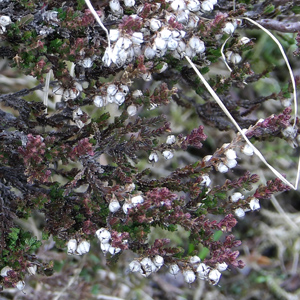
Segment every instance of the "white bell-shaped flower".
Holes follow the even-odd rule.
[[[151,20],[150,18],[150,30],[154,32],[158,31],[158,30],[161,26],[161,21],[157,20],[159,19],[152,18]]]
[[[166,41],[170,39],[172,35],[172,31],[168,30],[170,29],[165,28],[161,30],[160,33],[160,38]]]
[[[133,260],[129,265],[129,268],[131,272],[140,272],[141,270],[141,266],[140,262],[136,261],[137,260]]]
[[[194,272],[192,270],[188,269],[189,270],[184,270],[183,273],[184,279],[187,283],[191,284],[192,283],[196,280],[196,276]]]
[[[109,207],[110,212],[114,213],[118,211],[120,208],[121,207],[119,201],[115,200],[114,200],[110,202]]]
[[[143,258],[140,263],[141,263],[142,269],[147,273],[142,272],[142,275],[147,277],[148,276],[152,273],[157,271],[157,268],[150,258]]]
[[[191,0],[187,2],[187,9],[191,11],[191,12],[195,12],[199,11],[201,6],[200,7],[200,2],[197,0]]]
[[[201,261],[200,257],[195,255],[195,256],[190,257],[190,260],[189,260],[191,264],[197,264],[201,262]]]
[[[5,267],[1,269],[1,276],[3,277],[7,277],[8,276],[8,272],[12,270],[13,269],[8,266],[5,266]]]
[[[137,111],[137,107],[133,104],[129,106],[128,105],[127,112],[129,116],[133,116],[136,115]]]
[[[111,246],[110,245],[109,243],[100,243],[100,247],[104,255],[106,255],[106,254],[109,250]]]
[[[203,175],[202,178],[201,184],[207,186],[209,186],[211,184],[211,180],[209,176],[207,175]]]
[[[253,197],[249,203],[250,208],[252,211],[260,209],[260,205],[259,200],[260,199],[254,198]]]
[[[142,44],[144,42],[143,37],[143,33],[141,32],[134,32],[132,35],[132,39],[131,37],[132,43],[137,44]]]
[[[158,160],[158,156],[157,153],[154,152],[150,154],[148,159],[150,163],[154,162],[155,164]]]
[[[171,39],[167,42],[167,46],[168,50],[169,50],[173,51],[177,49],[178,45],[178,43],[175,39]]]
[[[77,248],[77,240],[75,239],[71,239],[68,241],[67,248],[67,252],[69,255],[74,254]]]
[[[116,247],[114,247],[110,246],[108,250],[108,251],[112,256],[120,252],[122,250],[120,248]]]
[[[156,51],[152,48],[148,46],[148,47],[145,48],[144,53],[145,57],[148,59],[153,59],[156,55]]]
[[[133,7],[135,4],[135,0],[124,0],[124,3],[126,7]]]
[[[237,210],[236,208],[234,212],[235,214],[238,218],[243,218],[245,215],[245,211],[241,208],[237,208]]]
[[[185,1],[183,0],[173,0],[175,1],[171,1],[171,5],[170,5],[173,10],[175,11],[184,10],[186,7]]]
[[[119,106],[123,104],[125,100],[125,96],[124,93],[120,92],[117,92],[114,97],[115,99],[115,103],[119,105]]]
[[[204,279],[207,278],[207,274],[208,275],[210,271],[210,267],[203,263],[200,263],[196,270],[198,274],[198,276],[200,279]]]
[[[100,108],[104,106],[105,105],[105,101],[104,101],[103,97],[97,95],[97,96],[94,97],[94,101],[93,101],[95,106]]]
[[[178,265],[176,264],[171,264],[169,268],[169,273],[175,276],[176,275],[179,273],[180,269]]]
[[[76,250],[76,251],[78,255],[82,255],[88,253],[90,249],[90,242],[85,240],[84,240],[80,242]]]
[[[157,49],[161,50],[165,50],[167,47],[167,41],[164,39],[160,37],[156,37],[154,41],[154,45],[155,45]]]
[[[118,40],[120,36],[120,30],[118,29],[110,29],[109,34],[110,41],[114,42]]]
[[[239,192],[235,192],[230,198],[231,201],[233,202],[237,202],[242,199],[244,199],[244,195],[243,195]]]
[[[97,238],[99,239],[102,244],[106,244],[110,242],[111,238],[111,234],[108,230],[104,228],[101,228],[97,230],[96,233]]]
[[[189,11],[187,10],[182,10],[178,11],[176,18],[176,21],[182,24],[187,24],[187,23],[189,19]]]
[[[35,275],[37,270],[37,266],[36,265],[32,265],[28,267],[27,270],[30,275]]]
[[[226,166],[230,169],[234,168],[235,166],[236,168],[237,162],[235,159],[226,159],[225,162]]]
[[[216,269],[212,269],[214,270],[211,270],[208,276],[209,280],[212,285],[216,285],[219,281],[222,274]]]
[[[158,255],[157,255],[152,259],[154,260],[152,260],[156,267],[159,269],[164,265],[164,258],[162,256]]]
[[[3,15],[3,16],[0,17],[0,25],[5,27],[12,23],[11,18],[8,16]]]
[[[253,148],[248,144],[246,144],[242,147],[241,151],[243,151],[241,152],[248,156],[252,156],[254,152]]]
[[[221,172],[219,173],[224,173],[228,172],[229,169],[228,168],[224,163],[220,162],[217,164],[217,171]]]
[[[122,207],[124,213],[127,214],[128,214],[129,209],[130,209],[134,206],[130,203],[125,202]]]
[[[138,205],[138,204],[142,204],[144,202],[144,198],[140,195],[136,196],[132,198],[131,197],[131,202],[134,207]]]
[[[176,139],[174,135],[170,135],[167,137],[166,144],[170,144],[170,145],[175,143],[176,141]]]
[[[152,79],[152,74],[149,72],[145,72],[147,73],[142,74],[142,76],[141,76],[143,80],[147,82],[147,81],[151,81]]]
[[[224,262],[222,263],[217,263],[217,269],[221,272],[225,271],[228,267],[228,265]]]
[[[229,149],[224,152],[226,153],[224,153],[228,160],[229,159],[235,159],[237,158],[236,153],[233,149]]]
[[[23,281],[18,281],[16,284],[16,288],[21,291],[25,288],[25,282]]]
[[[163,151],[162,156],[163,154],[164,158],[168,160],[173,158],[173,156],[174,156],[172,152],[168,150],[164,150],[166,151]]]
[[[208,1],[203,1],[201,4],[201,9],[205,12],[211,12],[213,10],[214,6],[211,2],[207,0]]]
[[[232,35],[234,32],[236,28],[236,27],[233,23],[229,22],[228,21],[225,25],[224,29],[223,27],[223,32],[227,33],[228,35]]]
[[[110,84],[107,88],[107,94],[111,96],[114,96],[118,91],[118,89],[116,85],[112,84]]]

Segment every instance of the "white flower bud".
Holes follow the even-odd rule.
[[[141,270],[141,266],[140,262],[136,261],[137,260],[133,260],[129,265],[129,268],[131,272],[140,272]]]
[[[110,246],[108,250],[108,251],[112,256],[120,252],[121,250],[122,249]]]
[[[230,198],[231,201],[233,202],[237,202],[241,199],[244,199],[244,195],[243,195],[239,192],[235,192]]]
[[[208,277],[212,285],[216,285],[219,281],[222,274],[218,271],[219,270],[214,269],[212,270],[211,270]]]
[[[143,94],[141,90],[136,90],[132,93],[132,97],[135,98],[135,99],[143,96]]]
[[[106,254],[109,250],[111,246],[110,245],[109,243],[100,243],[100,247],[104,255],[106,255]]]
[[[134,32],[132,35],[132,41],[134,44],[138,44],[138,45],[144,42],[143,37],[143,33],[141,32]]]
[[[119,14],[122,10],[121,5],[120,7],[120,2],[117,0],[110,0],[109,3],[110,8],[112,11],[113,12]]]
[[[148,276],[152,273],[157,271],[157,268],[150,258],[143,258],[140,263],[143,269],[146,273],[147,274],[143,273],[141,274],[144,276]]]
[[[213,10],[214,6],[210,1],[203,1],[201,5],[201,9],[205,12],[211,12]]]
[[[252,156],[254,152],[253,148],[248,144],[245,144],[242,148],[241,150],[244,154],[248,156]]]
[[[245,212],[242,208],[238,208],[234,211],[235,213],[235,215],[239,218],[243,218],[245,216]]]
[[[124,0],[124,3],[126,7],[131,7],[135,5],[135,0]]]
[[[204,42],[199,39],[198,37],[194,36],[189,40],[189,42],[188,43],[191,48],[197,52],[195,53],[203,53],[205,50]]]
[[[178,30],[174,30],[172,31],[172,35],[171,39],[174,38],[172,39],[178,40],[179,39],[181,35],[179,31]]]
[[[237,163],[238,162],[234,159],[229,159],[225,160],[225,163],[228,168],[231,169],[235,167],[236,167]]]
[[[208,162],[212,157],[212,155],[208,155],[204,157],[203,160],[204,162]]]
[[[127,214],[128,214],[128,210],[132,208],[134,206],[130,203],[127,203],[125,202],[122,207],[124,213]]]
[[[18,281],[16,284],[16,288],[21,291],[25,288],[25,282],[23,281]]]
[[[152,48],[148,46],[148,48],[147,46],[144,52],[145,57],[148,59],[153,59],[156,55],[156,51]]]
[[[150,72],[146,72],[145,74],[141,74],[143,75],[141,76],[143,80],[147,82],[147,81],[151,81],[152,80],[152,76]]]
[[[121,206],[120,205],[119,201],[115,200],[114,200],[110,202],[109,207],[110,212],[114,213],[119,210]]]
[[[209,0],[209,1],[212,5],[216,5],[218,1],[216,0]]]
[[[229,149],[224,152],[226,153],[224,153],[227,158],[227,159],[231,160],[229,159],[235,159],[237,158],[236,153],[233,149]]]
[[[160,269],[164,264],[164,258],[162,256],[158,255],[157,255],[153,258],[153,262],[158,269]]]
[[[137,107],[136,106],[132,104],[133,105],[131,105],[127,108],[127,112],[129,116],[133,116],[136,115],[137,111]]]
[[[240,44],[244,44],[244,45],[250,42],[251,40],[247,37],[242,37],[239,41]]]
[[[161,30],[160,33],[160,38],[166,41],[168,41],[172,36],[172,32],[168,29],[165,28]]]
[[[185,53],[188,57],[193,58],[195,55],[196,57],[196,51],[193,49],[188,45],[187,47],[186,45]]]
[[[168,50],[175,51],[173,50],[177,49],[178,45],[178,43],[175,39],[171,39],[167,42],[167,46]]]
[[[132,198],[131,199],[132,204],[134,207],[138,205],[138,204],[142,204],[144,202],[144,198],[142,196],[138,195],[139,196],[136,196]]]
[[[114,96],[118,91],[118,89],[116,85],[112,84],[110,84],[107,88],[107,94],[111,96]]]
[[[154,32],[158,31],[158,30],[161,26],[161,22],[157,19],[153,18],[150,20],[150,30]]]
[[[185,0],[176,0],[172,1],[171,5],[170,5],[173,10],[176,11],[185,9],[186,5],[184,1]]]
[[[115,103],[119,105],[119,106],[123,104],[125,100],[125,95],[121,92],[117,92],[115,96],[114,95],[115,101]]]
[[[238,53],[232,53],[231,58],[230,56],[230,60],[233,64],[237,64],[241,62],[242,58]]]
[[[224,163],[220,162],[217,164],[217,171],[221,172],[219,173],[224,173],[228,172],[228,168]]]
[[[149,161],[149,163],[155,162],[154,163],[158,161],[158,155],[154,152],[150,154],[148,159]]]
[[[187,5],[187,9],[191,11],[192,12],[196,12],[200,10],[200,4],[198,0],[192,0],[188,1]]]
[[[174,135],[170,135],[167,137],[166,144],[170,144],[170,145],[175,143],[176,141],[176,139]]]
[[[76,239],[71,239],[68,241],[67,248],[68,248],[67,252],[69,255],[74,254],[77,248],[77,243]]]
[[[35,275],[37,270],[37,266],[36,265],[32,265],[28,267],[27,270],[30,275]]]
[[[110,41],[114,42],[118,40],[120,35],[120,33],[119,29],[110,29],[109,34]]]
[[[187,24],[187,23],[189,19],[189,11],[187,10],[183,11],[185,10],[182,10],[178,12],[176,17],[176,21],[182,24]]]
[[[5,266],[5,267],[1,269],[1,276],[3,277],[7,277],[8,276],[8,272],[12,270],[13,269],[8,266]]]
[[[252,198],[249,204],[250,206],[250,208],[252,211],[260,209],[260,206],[259,199],[255,198]]]
[[[167,41],[164,39],[160,37],[156,37],[154,41],[154,45],[155,45],[157,49],[161,50],[165,50],[167,47]]]
[[[93,64],[93,60],[89,57],[85,58],[82,60],[78,62],[78,64],[85,68],[91,68]]]
[[[0,25],[5,27],[12,23],[11,18],[8,16],[1,16],[0,19]]]
[[[176,275],[179,273],[180,269],[178,265],[177,264],[174,264],[170,265],[169,269],[169,273],[175,276]]]
[[[83,242],[80,242],[76,250],[76,251],[78,255],[82,255],[88,253],[90,249],[90,242],[89,242],[85,240],[81,241]]]
[[[184,279],[187,283],[191,284],[192,283],[196,280],[196,276],[195,273],[191,270],[184,270],[183,273]]]
[[[223,32],[224,32],[229,35],[232,35],[236,28],[236,26],[234,26],[234,24],[230,22],[228,22],[227,24],[226,22],[224,29],[223,27]]]
[[[211,184],[211,180],[208,175],[203,175],[202,178],[202,180],[200,184],[208,186]]]
[[[282,131],[283,136],[287,138],[294,139],[297,135],[297,133],[298,129],[293,127],[294,126],[289,126],[283,130]]]
[[[227,269],[228,265],[224,262],[222,263],[217,263],[217,269],[221,272],[225,271]]]
[[[200,279],[204,279],[206,278],[210,271],[210,267],[203,263],[200,263],[196,270]]]
[[[189,17],[189,22],[188,20],[187,28],[192,29],[196,28],[198,26],[199,18],[198,16],[194,15],[193,15]]]
[[[184,52],[186,48],[186,44],[182,41],[179,41],[177,49],[178,52],[180,53]]]
[[[171,151],[167,150],[165,150],[165,152],[164,150],[162,154],[165,158],[166,159],[168,160],[173,158],[173,153]]]
[[[97,230],[96,233],[97,238],[99,239],[102,244],[106,244],[110,242],[111,237],[111,233],[106,229],[105,228],[101,228]]]
[[[190,257],[190,263],[192,264],[196,264],[201,262],[201,259],[197,256],[194,256]]]

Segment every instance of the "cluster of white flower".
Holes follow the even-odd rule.
[[[250,211],[254,211],[260,209],[260,206],[259,199],[255,198],[256,197],[251,197],[249,203],[249,208],[244,209],[240,207],[240,208],[235,209],[235,215],[240,218],[242,218],[244,217],[246,212]],[[235,203],[239,201],[244,199],[244,195],[243,195],[239,192],[235,192],[234,194],[229,197],[230,201]]]
[[[162,256],[158,255],[155,256],[155,257],[151,259],[152,258],[146,257],[139,261],[140,260],[134,260],[129,264],[129,268],[131,272],[137,272],[141,273],[144,277],[148,277],[151,274],[158,271],[164,264],[164,259]]]
[[[0,272],[0,273],[2,277],[6,277],[8,276],[8,272],[13,270],[11,269],[13,268],[8,267],[10,266],[5,266],[7,267],[2,268]],[[15,285],[16,288],[21,291],[25,288],[25,282],[23,280],[19,280],[21,281],[18,281]]]
[[[79,82],[75,82],[74,85],[74,87],[66,89],[59,85],[53,88],[53,93],[57,95],[61,95],[63,97],[64,101],[73,100],[77,98],[80,94],[82,90],[82,86]]]
[[[158,156],[156,152],[151,152],[148,158],[149,163],[156,163],[158,160]],[[172,159],[174,155],[171,150],[164,150],[162,153],[163,157],[167,160]],[[169,145],[173,145],[176,141],[176,137],[174,135],[170,135],[167,137],[166,144]]]
[[[6,30],[6,26],[7,26],[12,23],[11,18],[8,16],[2,15],[4,16],[0,16],[0,34],[4,33]]]
[[[132,208],[137,206],[138,204],[142,204],[144,202],[144,198],[140,195],[136,195],[138,196],[135,196],[126,200],[122,207],[124,213],[127,214],[128,214],[128,210]]]
[[[104,255],[106,255],[108,251],[111,255],[114,255],[120,252],[121,250],[120,248],[111,246],[111,234],[108,230],[104,228],[101,228],[96,231],[96,235],[100,242],[100,247]],[[126,239],[123,243],[127,243]]]
[[[88,253],[90,249],[90,242],[85,240],[82,240],[82,241],[78,243],[76,239],[70,239],[68,242],[67,247],[67,251],[68,255],[72,255],[73,254],[78,255],[82,255]]]
[[[123,104],[126,98],[126,96],[129,92],[129,87],[126,85],[120,85],[118,86],[114,84],[109,84],[106,89],[106,96],[102,96],[98,95],[94,97],[94,105],[99,108],[104,106],[108,103],[115,103],[119,106]]]
[[[192,266],[184,269],[182,272],[185,281],[190,284],[194,282],[198,276],[198,278],[204,280],[208,280],[211,284],[216,285],[219,281],[221,276],[221,272],[222,272],[226,270],[228,266],[225,262],[217,264],[217,268],[213,269],[205,264],[201,263],[201,259],[197,256],[192,256],[190,259],[190,263]],[[176,275],[180,272],[180,267],[176,264],[171,264],[169,267],[169,271],[172,275]],[[193,269],[196,269],[196,272],[193,271]]]

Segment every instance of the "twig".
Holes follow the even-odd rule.
[[[292,22],[284,23],[276,20],[270,19],[263,19],[256,22],[265,28],[282,32],[287,32],[294,33],[300,31],[300,22]]]

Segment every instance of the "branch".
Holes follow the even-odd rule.
[[[268,29],[283,32],[289,32],[294,33],[300,31],[300,22],[294,22],[284,23],[276,20],[268,19],[263,19],[256,22]]]

